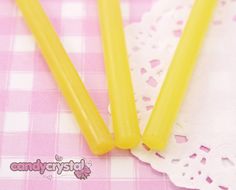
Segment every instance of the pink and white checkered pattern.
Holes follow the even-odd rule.
[[[57,88],[45,62],[44,61],[13,0],[0,0],[0,190],[35,190],[39,189],[52,190],[79,189],[116,190],[124,188],[131,190],[153,189],[160,190],[178,190],[169,181],[165,175],[156,172],[149,167],[131,156],[129,152],[116,150],[103,157],[95,157],[89,151],[86,144],[80,135],[77,125],[74,121],[71,113]],[[40,0],[53,23],[63,43],[88,90],[103,116],[107,121],[107,108],[108,104],[107,89],[103,63],[101,43],[99,31],[96,0]],[[83,181],[73,178],[53,174],[52,177],[48,174],[42,175],[32,172],[14,172],[9,169],[10,162],[34,161],[38,158],[44,161],[53,161],[55,154],[61,155],[66,159],[77,159],[83,157],[92,162],[92,173],[88,180]],[[125,23],[139,21],[143,13],[153,5],[153,0],[122,0],[122,7]]]

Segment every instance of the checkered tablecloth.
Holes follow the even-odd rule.
[[[82,137],[71,113],[59,91],[44,61],[13,0],[0,0],[0,190],[35,190],[40,189],[51,190],[55,189],[59,190],[76,189],[117,190],[122,188],[132,190],[178,190],[169,181],[167,176],[154,171],[147,165],[132,157],[128,151],[121,151],[115,150],[103,157],[95,157],[89,151]],[[99,31],[96,0],[41,0],[42,4],[53,23],[63,43],[88,90],[104,118],[107,122],[107,114],[108,101],[106,81],[104,71],[101,43]],[[90,177],[86,180],[79,180],[72,176],[58,175],[54,173],[46,173],[42,175],[36,172],[12,172],[9,167],[12,162],[33,161],[39,158],[43,161],[55,161],[55,155],[60,155],[66,160],[84,158],[92,164],[91,168],[92,172]],[[139,21],[143,13],[149,10],[154,1],[150,0],[122,0],[122,8],[125,24]]]

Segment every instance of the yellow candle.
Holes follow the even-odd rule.
[[[175,121],[183,99],[186,90],[191,77],[194,66],[197,60],[198,56],[205,34],[206,33],[213,14],[214,9],[217,3],[217,0],[196,0],[191,13],[183,34],[178,46],[176,52],[165,80],[163,85],[161,91],[150,118],[145,130],[143,137],[143,141],[146,145],[152,149],[157,150],[163,150],[167,145],[169,136],[170,136],[172,127]]]
[[[140,139],[140,133],[139,129],[134,97],[133,89],[131,79],[130,70],[129,66],[124,33],[121,13],[119,0],[98,0],[101,34],[102,34],[105,63],[106,73],[108,82],[109,94],[111,105],[111,111],[113,123],[113,127],[115,136],[115,143],[117,147],[126,149],[131,148],[135,146],[139,143]]]
[[[74,114],[76,119],[80,125],[81,131],[87,141],[92,152],[97,155],[103,154],[107,152],[113,148],[113,140],[107,128],[96,107],[85,88],[72,63],[64,49],[58,37],[45,13],[38,0],[16,0],[17,3],[22,12],[25,19],[29,27],[33,33],[45,59],[60,89],[68,103],[71,109]]]

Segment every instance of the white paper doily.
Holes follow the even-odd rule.
[[[167,149],[163,152],[156,152],[150,151],[142,145],[137,148],[132,150],[132,154],[144,162],[149,163],[154,169],[167,174],[176,186],[205,190],[217,190],[236,189],[236,75],[236,0],[219,0],[219,4],[206,39],[189,88]],[[171,60],[192,6],[193,0],[158,0],[150,12],[145,14],[141,22],[130,25],[126,28],[127,42],[130,63],[140,124],[142,131],[145,127],[156,99]]]

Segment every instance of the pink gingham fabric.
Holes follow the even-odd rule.
[[[46,63],[43,59],[15,4],[14,0],[0,0],[0,190],[55,190],[79,189],[86,190],[119,190],[123,188],[131,190],[177,190],[164,174],[157,173],[148,166],[131,156],[130,152],[115,150],[103,157],[96,157],[91,154],[85,142],[81,136],[71,113],[53,80]],[[103,117],[107,121],[107,114],[108,101],[106,81],[104,70],[100,34],[99,30],[96,0],[40,0],[53,24],[73,62]],[[22,161],[34,161],[38,159],[45,161],[55,161],[56,154],[61,156],[65,159],[73,159],[84,158],[91,162],[91,176],[86,180],[80,180],[50,173],[42,175],[36,172],[14,172],[10,170],[10,163]],[[149,10],[154,1],[150,0],[122,0],[122,8],[125,24],[139,21],[143,13]]]

